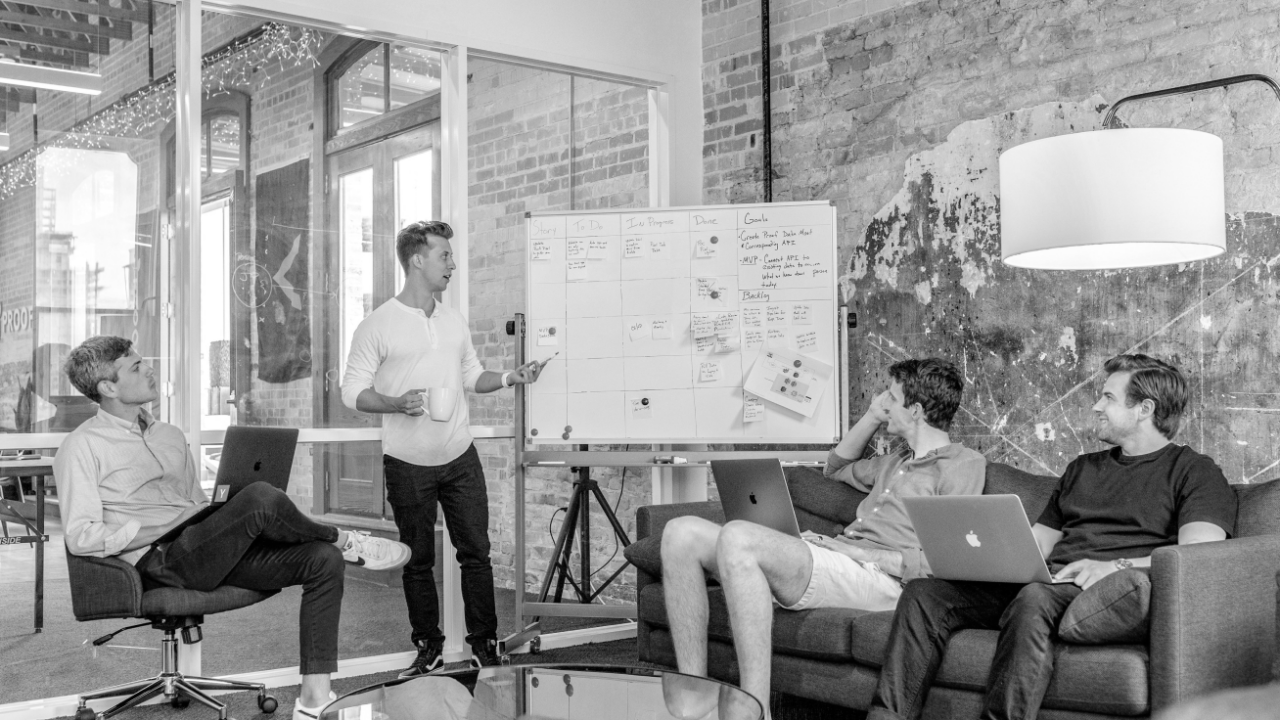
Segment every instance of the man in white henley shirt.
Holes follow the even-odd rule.
[[[412,558],[403,570],[403,585],[418,657],[399,677],[411,677],[432,672],[441,666],[444,636],[439,627],[439,604],[433,574],[437,502],[442,508],[460,562],[466,627],[475,665],[497,665],[496,644],[497,623],[488,532],[488,500],[482,465],[469,433],[468,405],[463,391],[484,393],[536,380],[542,367],[535,361],[508,372],[486,372],[477,359],[466,320],[457,310],[440,306],[435,297],[446,289],[455,267],[451,246],[452,230],[447,223],[432,221],[409,224],[397,235],[396,250],[406,276],[404,291],[366,316],[354,333],[342,385],[343,404],[362,412],[385,414],[382,433],[387,498],[392,507],[401,540],[412,548]],[[429,388],[452,389],[452,407],[445,421],[433,420],[425,409],[423,393]]]

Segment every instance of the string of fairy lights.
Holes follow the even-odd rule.
[[[0,168],[0,199],[9,198],[21,188],[35,186],[37,158],[42,150],[49,147],[91,149],[107,147],[113,139],[150,138],[174,116],[176,103],[176,77],[172,74],[125,97],[69,129],[26,151]],[[305,65],[316,67],[318,51],[323,38],[318,31],[268,22],[260,33],[230,44],[202,60],[202,86],[206,97],[230,90],[258,91],[280,73]]]

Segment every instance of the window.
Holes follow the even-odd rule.
[[[437,94],[440,88],[440,64],[438,52],[405,46],[364,42],[357,45],[336,67],[330,87],[330,100],[334,115],[331,131],[336,134]]]

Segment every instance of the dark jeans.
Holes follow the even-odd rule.
[[[137,563],[146,586],[164,586],[204,591],[227,585],[268,592],[299,584],[303,586],[299,627],[300,667],[302,675],[329,673],[337,671],[337,645],[345,567],[341,551],[333,544],[340,534],[336,528],[313,521],[299,510],[285,493],[262,481],[247,486],[203,521],[184,530],[174,542],[154,548]]]
[[[403,570],[403,584],[414,642],[445,638],[439,626],[439,601],[433,573],[435,554],[435,529],[438,505],[443,509],[445,520],[461,569],[461,583],[468,642],[496,639],[497,629],[493,574],[490,556],[488,497],[482,466],[476,447],[472,445],[461,456],[443,466],[418,466],[384,454],[384,470],[388,501],[392,506],[401,541],[412,549],[412,558]]]
[[[998,629],[1000,633],[990,672],[982,719],[987,720],[1035,719],[1048,686],[1054,667],[1053,642],[1057,635],[1057,626],[1069,603],[1082,591],[1076,584],[1012,584],[919,579],[907,584],[898,604],[890,633],[887,651],[868,720],[899,718],[913,720],[921,716],[925,698],[938,670],[949,639],[956,631],[967,628]]]

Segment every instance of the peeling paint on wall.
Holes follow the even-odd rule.
[[[931,302],[932,296],[932,291],[930,281],[922,281],[915,284],[915,293],[916,297],[921,304],[927,305]]]

